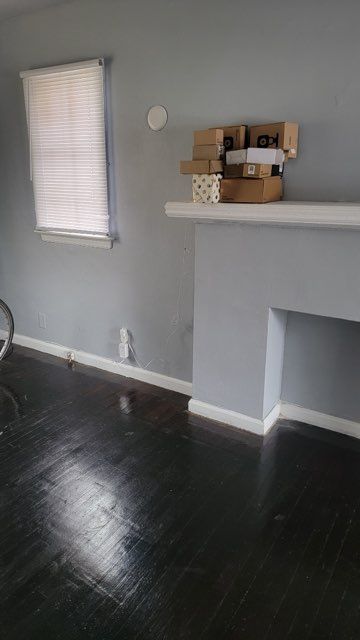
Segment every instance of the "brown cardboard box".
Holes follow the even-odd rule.
[[[271,148],[279,148],[288,151],[288,158],[296,158],[298,146],[298,132],[299,126],[297,123],[281,122],[279,123],[274,123],[254,126],[250,128],[250,147]]]
[[[217,144],[223,144],[224,138],[224,134],[223,129],[217,128],[215,129],[210,129],[198,131],[194,131],[194,146],[210,145]]]
[[[202,145],[193,147],[193,160],[221,160],[224,155],[224,149],[223,145],[217,144],[211,145]]]
[[[237,125],[235,126],[229,126],[221,127],[224,136],[223,140],[225,151],[242,149],[246,148],[246,141],[247,125]]]
[[[245,164],[231,165],[226,165],[224,168],[224,178],[239,178],[243,177],[254,178],[261,178],[268,177],[272,176],[273,165],[269,164],[263,164],[243,163]]]
[[[282,196],[282,181],[280,177],[268,177],[251,180],[247,178],[223,179],[221,183],[221,202],[248,203],[262,203],[280,200]]]
[[[220,160],[194,160],[190,161],[180,161],[180,174],[204,174],[223,173],[223,162]]]

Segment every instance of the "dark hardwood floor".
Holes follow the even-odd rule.
[[[0,365],[0,608],[0,640],[70,640],[74,639],[169,640],[186,639],[245,640],[356,640],[360,637],[360,441],[310,427],[284,421],[264,440],[187,415],[187,397],[81,366],[70,371],[60,360],[17,347],[11,357]]]

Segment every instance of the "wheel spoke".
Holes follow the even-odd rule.
[[[11,344],[13,336],[14,326],[12,315],[9,309],[5,303],[0,300],[0,360],[4,358],[8,354]]]

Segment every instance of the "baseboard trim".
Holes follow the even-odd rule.
[[[228,425],[259,435],[263,436],[269,432],[279,418],[299,421],[310,425],[353,437],[360,438],[360,423],[319,412],[286,402],[279,402],[263,420],[258,419],[197,400],[191,399],[189,402],[189,411],[197,415]]]
[[[281,404],[282,403],[278,402],[269,413],[263,420],[264,426],[264,434],[268,433],[268,432],[275,424],[279,418],[280,416],[280,412]]]
[[[353,421],[322,413],[293,404],[285,402],[281,402],[280,413],[283,418],[294,420],[332,431],[342,434],[358,438],[360,438],[360,423]]]
[[[65,358],[69,352],[74,353],[76,362],[120,375],[128,378],[132,378],[143,382],[190,396],[192,393],[192,383],[137,367],[120,363],[107,358],[80,350],[50,342],[44,341],[15,333],[13,343],[55,356],[61,358]]]
[[[278,419],[280,412],[280,406],[278,403],[267,416],[262,420],[214,405],[194,399],[190,399],[188,407],[190,412],[197,415],[250,432],[254,434],[263,436],[268,432]]]
[[[268,433],[279,417],[294,420],[342,434],[360,438],[360,422],[353,421],[322,413],[283,401],[277,404],[263,420],[194,399],[189,400],[189,411],[197,415],[262,436]],[[189,396],[192,396],[192,383],[130,365],[123,364],[101,356],[55,343],[41,340],[15,333],[13,343],[65,359],[69,351],[74,353],[76,362],[140,381]]]

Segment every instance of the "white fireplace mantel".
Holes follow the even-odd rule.
[[[360,230],[360,203],[289,201],[278,201],[264,204],[242,204],[230,203],[206,204],[187,202],[168,202],[165,207],[166,215],[170,217],[191,219],[197,222],[234,222],[278,226],[304,227]]]

